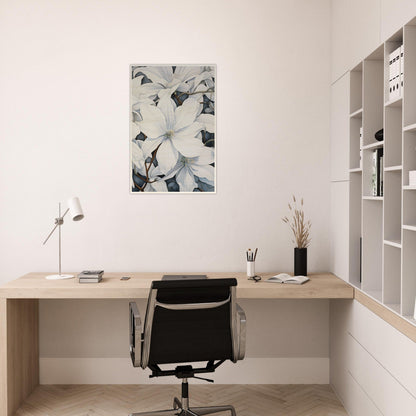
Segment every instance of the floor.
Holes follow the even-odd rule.
[[[132,412],[140,412],[172,408],[173,397],[180,395],[180,385],[40,385],[25,402],[14,416],[126,416]],[[190,406],[233,404],[238,416],[348,416],[346,412],[329,385],[190,385]]]

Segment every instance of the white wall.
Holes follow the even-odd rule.
[[[257,271],[292,271],[293,251],[289,231],[281,221],[292,193],[305,198],[306,213],[312,219],[312,243],[308,255],[310,271],[323,271],[329,268],[329,87],[330,81],[329,0],[306,0],[212,1],[70,0],[57,2],[52,0],[5,0],[0,3],[0,183],[0,284],[30,271],[55,271],[57,266],[57,236],[44,247],[40,245],[52,225],[58,203],[73,195],[80,196],[86,216],[82,222],[65,224],[63,231],[63,271],[99,267],[115,271],[244,271],[244,250],[248,247],[259,247]],[[130,63],[217,63],[217,195],[129,195],[128,68]],[[327,370],[328,350],[324,344],[311,354],[307,344],[296,355],[326,360],[322,368]],[[328,340],[328,308],[319,306],[314,311],[321,322],[321,339]],[[45,335],[40,354],[47,359],[56,339]],[[54,314],[54,306],[46,303],[41,306],[41,323],[47,324],[45,316]],[[287,348],[278,343],[272,355],[283,358]],[[76,357],[77,346],[69,344],[65,356]],[[250,347],[249,356],[262,357],[262,350]],[[69,329],[74,341],[82,334],[76,328]],[[97,338],[105,341],[106,332],[98,331]],[[285,368],[283,375],[291,375],[291,368]],[[116,307],[108,305],[108,313]]]
[[[42,247],[41,242],[53,224],[58,202],[79,194],[86,216],[81,223],[67,223],[64,228],[63,266],[65,270],[77,270],[87,267],[102,267],[107,270],[159,270],[167,271],[244,270],[244,249],[259,246],[258,269],[265,271],[292,269],[292,246],[289,232],[281,220],[292,192],[305,197],[307,213],[314,224],[309,259],[310,270],[326,270],[328,263],[329,93],[329,1],[231,1],[213,0],[208,4],[191,0],[169,1],[106,0],[36,1],[2,1],[0,12],[0,51],[2,58],[0,73],[0,194],[2,199],[0,221],[0,279],[5,282],[29,271],[54,271],[57,263],[57,238]],[[218,75],[217,89],[218,191],[216,195],[129,195],[128,87],[129,63],[216,63]]]

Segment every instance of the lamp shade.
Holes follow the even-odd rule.
[[[80,202],[78,197],[74,197],[68,200],[69,213],[73,221],[78,221],[83,219],[84,215],[81,207]]]

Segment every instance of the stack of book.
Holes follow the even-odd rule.
[[[372,167],[371,165],[372,173],[372,184],[371,182],[372,194],[374,196],[383,196],[383,185],[384,179],[383,177],[384,165],[383,161],[384,157],[383,152],[383,148],[380,148],[373,151],[372,158]]]
[[[80,283],[99,283],[102,279],[102,275],[103,277],[104,270],[85,270],[78,274],[79,282]]]

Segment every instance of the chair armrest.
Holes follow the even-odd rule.
[[[141,367],[141,350],[142,324],[140,314],[136,302],[130,302],[129,305],[130,314],[129,319],[130,323],[129,326],[130,348],[130,354],[133,366],[136,367]]]
[[[244,311],[240,306],[239,304],[236,304],[237,318],[237,329],[238,349],[237,359],[241,360],[245,357],[246,339],[246,316]]]

